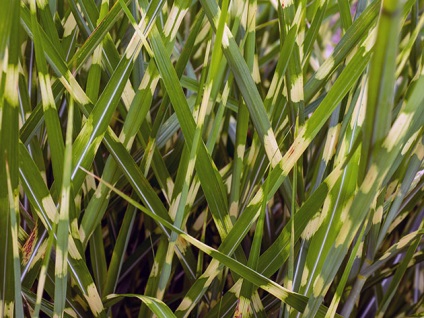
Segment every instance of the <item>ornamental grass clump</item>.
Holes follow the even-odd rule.
[[[424,17],[422,0],[340,0],[336,1],[272,0],[168,0],[56,0],[4,0],[0,12],[0,317],[418,317],[424,316],[423,222],[424,212]]]

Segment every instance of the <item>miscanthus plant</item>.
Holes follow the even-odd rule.
[[[424,113],[423,2],[419,0],[221,0],[118,0],[3,0],[0,11],[0,317],[318,317],[411,317],[424,315],[423,223],[424,209]]]

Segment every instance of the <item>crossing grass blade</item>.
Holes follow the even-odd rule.
[[[24,145],[20,142],[19,146],[20,164],[20,178],[23,186],[26,190],[28,194],[28,199],[35,210],[40,221],[48,231],[50,235],[54,237],[54,241],[58,239],[53,230],[59,220],[56,206],[48,190],[28,152]],[[86,302],[85,306],[91,309],[93,315],[101,317],[104,315],[102,303],[87,267],[78,250],[73,238],[68,234],[69,253],[68,264],[70,273],[77,284],[77,286]]]
[[[137,298],[139,299],[148,306],[151,311],[158,317],[165,318],[171,317],[171,318],[176,316],[173,313],[166,304],[161,301],[151,297],[141,295],[129,294],[109,294],[106,298],[106,305],[112,305],[114,301],[115,302],[120,300],[120,298],[129,297]]]
[[[90,0],[24,1],[5,0],[0,11],[0,250],[0,316],[57,317],[190,317],[329,317],[422,316],[422,241],[424,212],[423,75],[423,2],[418,0],[328,1],[184,0],[98,1]]]
[[[155,219],[168,228],[178,233],[181,237],[207,254],[221,262],[252,283],[262,288],[288,304],[298,311],[303,311],[306,299],[297,294],[292,292],[270,280],[243,264],[210,247],[194,238],[176,227],[171,223],[163,219],[141,205],[122,192],[114,188],[109,184],[105,184],[120,196],[143,212]],[[326,308],[322,306],[319,310],[317,317],[323,317],[326,312]],[[83,170],[87,173],[90,171]],[[99,182],[103,182],[100,178]]]

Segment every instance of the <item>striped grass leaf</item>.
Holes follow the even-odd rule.
[[[40,306],[41,311],[44,313],[49,316],[53,316],[53,304],[52,304],[48,302],[44,301]],[[25,289],[23,289],[23,293],[25,297],[29,304],[33,305],[36,301],[36,296],[32,291]],[[67,310],[64,314],[64,317],[69,318],[75,316],[75,314]],[[32,315],[32,317],[38,317],[38,314],[34,311]]]
[[[84,92],[78,84],[69,70],[67,66],[78,69],[82,66],[85,61],[94,50],[99,43],[113,25],[119,15],[119,5],[115,4],[105,17],[100,25],[92,35],[76,53],[68,64],[64,62],[42,29],[39,29],[41,35],[39,41],[41,41],[48,61],[56,72],[63,85],[67,88],[69,92],[77,102],[87,106],[91,110],[91,103]],[[30,119],[23,128],[22,136],[25,141],[29,139],[26,136],[25,131],[30,123],[38,126],[41,119],[40,108],[37,107]],[[33,34],[26,15],[26,7],[23,7],[23,22],[30,36]],[[54,96],[57,96],[58,92],[55,88],[59,89],[59,87],[53,85]],[[107,65],[112,72],[112,67],[109,62]],[[32,129],[37,128],[34,125]],[[115,53],[113,51],[109,54]]]
[[[198,149],[200,145],[203,126],[209,101],[210,90],[206,89],[200,108],[197,99],[194,109],[197,118],[196,127],[191,148],[185,152],[183,151],[183,157],[188,154],[187,160],[183,160],[179,166],[176,180],[176,184],[182,184],[182,188],[174,187],[174,192],[173,194],[169,212],[174,222],[174,226],[181,228],[184,221],[184,215],[190,188],[191,179],[194,172],[194,163],[197,158]],[[162,265],[162,268],[158,284],[158,290],[156,294],[157,298],[162,299],[169,279],[176,241],[178,237],[177,233],[172,232],[170,237],[165,260]],[[204,68],[201,81],[199,87],[203,87],[207,68]],[[210,41],[206,51],[205,65],[207,62],[210,46]],[[206,87],[210,87],[209,82]],[[181,192],[177,193],[179,189]],[[212,54],[212,60],[214,57]]]
[[[149,72],[147,72],[134,98],[128,114],[128,118],[129,120],[124,123],[123,130],[121,134],[121,140],[127,149],[131,147],[136,133],[136,128],[140,126],[147,113],[150,106],[153,92],[150,87],[152,87],[158,80],[149,76]],[[108,190],[100,185],[96,190],[95,194],[90,201],[90,203],[87,208],[90,213],[85,214],[81,223],[80,232],[81,233],[83,242],[86,243],[94,229],[94,227],[102,217],[103,213],[95,214],[90,212],[93,210],[97,211],[102,210],[107,207],[107,196],[109,192]],[[111,182],[116,179],[117,171],[117,163],[111,157],[106,163],[106,167],[104,171],[104,177]],[[139,102],[142,103],[140,108]]]
[[[165,318],[172,317],[176,317],[166,304],[159,300],[158,299],[146,296],[133,294],[109,294],[106,298],[106,305],[110,306],[115,302],[119,301],[122,298],[126,297],[130,297],[137,298],[147,305],[152,312],[158,317]]]
[[[359,151],[353,151],[356,134],[353,131],[345,134],[347,139],[343,141],[343,146],[340,148],[346,153],[339,153],[340,157],[345,157],[349,154],[353,154],[351,160],[345,167],[342,174],[337,181],[335,185],[327,195],[320,217],[315,219],[315,224],[311,225],[310,232],[307,238],[305,236],[305,243],[308,244],[308,250],[304,267],[298,274],[305,278],[301,280],[299,291],[306,294],[311,294],[314,287],[314,277],[318,276],[321,271],[323,261],[327,255],[329,249],[333,244],[337,233],[337,229],[342,226],[336,222],[345,211],[350,208],[349,202],[347,198],[355,193],[357,182]],[[358,129],[357,117],[353,117],[352,121],[354,129]],[[359,102],[356,114],[360,112],[361,105]],[[330,127],[328,135],[333,134]],[[329,155],[330,151],[326,151],[325,156]],[[335,138],[339,137],[336,134]]]
[[[105,281],[105,277],[107,277],[107,270],[106,261],[105,248],[102,235],[101,227],[97,226],[93,234],[92,240],[91,240],[89,245],[90,257],[92,260],[92,264],[93,278],[99,291],[100,296],[103,296],[103,291],[105,287],[106,282]],[[118,243],[117,246],[121,246]]]
[[[161,280],[163,276],[162,273],[162,269],[167,259],[167,255],[169,252],[169,246],[167,237],[162,236],[157,248],[153,262],[152,268],[150,272],[149,279],[146,285],[146,290],[145,288],[144,294],[147,296],[153,295],[156,299],[160,301],[160,298],[156,297],[160,291],[159,289]],[[149,309],[147,305],[145,306],[141,305],[138,315],[140,317],[149,316]]]
[[[197,170],[202,186],[216,223],[223,236],[231,227],[231,222],[227,215],[223,216],[222,212],[227,210],[226,206],[227,202],[222,198],[224,194],[221,189],[221,199],[217,194],[216,190],[223,188],[218,179],[216,187],[211,184],[211,176],[217,176],[217,172],[215,172],[213,167],[204,160],[211,160],[206,158],[207,154],[205,147],[200,145],[198,157],[199,159],[193,162],[201,168]],[[173,104],[182,106],[187,103],[182,95],[182,90],[176,86],[178,80],[173,70],[161,53],[165,50],[156,30],[152,30],[152,46],[156,58],[160,57],[158,64],[159,71],[162,73],[162,78],[170,93],[170,99]],[[177,116],[181,118],[180,122],[185,135],[185,139],[190,147],[192,143],[194,130],[194,122],[187,106],[176,108]],[[207,164],[202,164],[203,161]]]
[[[401,26],[401,11],[402,7],[400,3],[389,1],[382,1],[382,6],[381,13],[377,29],[376,40],[373,56],[370,67],[366,113],[363,128],[364,133],[362,142],[364,151],[361,152],[361,162],[360,179],[364,174],[364,169],[368,169],[372,154],[371,148],[386,136],[391,124],[391,109],[393,104],[394,94],[393,89],[395,78],[397,47],[398,49],[398,38],[393,36],[393,34],[399,34]]]
[[[308,139],[303,136],[308,135],[314,136],[314,131],[309,127],[318,127],[323,124],[323,120],[329,115],[320,114],[319,110],[324,110],[326,105],[325,101],[328,101],[328,105],[334,105],[331,107],[335,107],[337,105],[337,101],[340,101],[343,93],[339,90],[333,88],[332,92],[335,94],[328,94],[321,104],[319,108],[308,121],[305,126],[301,131],[298,136],[293,145],[285,157],[291,159],[284,161],[284,168],[286,168],[285,173],[289,173],[287,170],[291,169],[295,161],[295,158],[292,162],[291,158],[299,156],[303,150],[301,149],[305,146]],[[350,82],[352,86],[353,82],[352,71],[349,69],[345,69],[346,79],[342,76],[338,79],[340,84],[344,80],[349,81],[339,85],[345,87],[349,87],[349,85],[344,85]],[[356,64],[353,59],[351,63],[352,69],[356,69],[358,77],[364,69],[358,65],[364,65],[364,60],[358,54],[358,60],[360,60],[360,64]],[[283,179],[280,174],[277,183],[273,180],[274,186],[281,183]],[[262,196],[262,193],[258,193],[255,197]],[[257,199],[254,198],[252,201],[255,202]],[[273,178],[273,174],[271,174],[270,178]],[[321,120],[321,124],[317,122]],[[335,86],[338,84],[336,81]],[[270,192],[273,193],[274,189]],[[248,208],[252,208],[249,205]]]
[[[169,60],[164,57],[165,48],[157,30],[154,28],[152,31],[152,46],[159,71],[170,95],[169,95],[171,102],[174,106],[187,143],[191,149],[195,130],[195,124],[186,100],[183,94],[182,88],[179,86],[179,82],[174,70],[170,64]],[[197,170],[200,180],[206,181],[202,182],[203,190],[206,195],[210,195],[208,202],[212,211],[217,214],[218,226],[224,229],[228,228],[228,219],[222,216],[222,212],[227,210],[227,202],[225,199],[225,194],[222,181],[220,181],[220,177],[213,164],[211,164],[207,151],[204,145],[200,144],[198,156],[200,160],[196,160],[193,164],[198,164],[200,169]]]
[[[86,87],[87,95],[91,101],[95,102],[98,98],[102,66],[102,56],[103,46],[101,42],[96,48],[93,54],[92,59],[92,65],[88,74],[87,84]],[[97,28],[105,17],[108,11],[109,7],[109,3],[106,1],[102,1],[100,8],[99,17],[97,23]]]
[[[64,156],[63,173],[58,224],[57,227],[57,237],[55,265],[55,283],[54,308],[54,315],[59,317],[62,316],[65,308],[68,273],[68,247],[69,249],[68,235],[70,227],[70,210],[72,209],[71,196],[71,178],[72,156],[72,145],[73,123],[74,103],[71,98],[68,110],[68,121],[66,135],[66,143]]]
[[[310,101],[313,96],[317,93],[324,83],[326,83],[335,70],[346,57],[359,42],[364,40],[364,33],[368,31],[371,26],[375,25],[380,4],[380,1],[375,1],[368,5],[362,14],[355,20],[352,26],[334,49],[332,54],[319,68],[305,84],[305,101]]]
[[[251,282],[243,281],[240,291],[239,306],[238,304],[240,314],[243,316],[249,316],[252,314],[256,315],[256,312],[258,312],[264,316],[263,307],[261,301],[252,297],[254,295],[253,290],[254,287]],[[259,264],[260,258],[261,242],[263,239],[265,216],[267,212],[266,200],[263,200],[261,208],[261,213],[256,224],[255,233],[253,239],[252,245],[247,264],[248,267],[254,269],[252,270],[257,270]],[[269,185],[269,179],[267,179],[268,184],[265,185],[265,196],[267,196]]]
[[[222,46],[223,52],[231,68],[237,83],[245,100],[253,122],[263,144],[268,157],[274,168],[281,160],[281,155],[273,132],[261,98],[258,92],[248,68],[242,57],[231,32],[226,26],[223,33]],[[208,1],[201,1],[206,14],[213,28],[217,29],[217,22],[220,19],[221,11],[215,2]]]
[[[33,301],[34,306],[33,317],[40,317],[40,311],[47,312],[45,301],[43,301],[43,294],[45,285],[47,278],[47,271],[50,261],[50,257],[52,249],[54,242],[54,235],[50,235],[47,240],[47,242],[43,239],[47,231],[45,230],[42,236],[39,238],[37,246],[33,247],[32,255],[33,259],[28,261],[28,266],[38,269],[37,263],[42,263],[38,277],[37,291]],[[25,296],[28,302],[30,302],[31,297],[26,291]],[[54,308],[52,304],[51,309],[51,316]],[[55,230],[55,224],[53,224],[53,234]],[[42,259],[42,261],[33,261],[36,259]],[[30,275],[30,273],[25,273],[25,277]],[[42,256],[43,254],[44,258]]]
[[[413,150],[412,154],[403,178],[399,185],[399,189],[397,193],[394,193],[395,197],[392,203],[384,221],[382,223],[378,238],[377,239],[377,247],[380,245],[388,231],[389,228],[397,214],[403,198],[405,197],[410,189],[414,189],[413,182],[419,172],[421,162],[424,160],[424,154],[423,143],[419,139],[418,134],[418,138],[416,146]]]
[[[193,138],[191,149],[189,148],[183,154],[188,154],[187,160],[184,160],[185,164],[181,164],[179,168],[173,191],[173,200],[170,207],[170,213],[174,221],[175,226],[181,228],[183,224],[186,206],[191,204],[187,201],[189,193],[191,179],[194,173],[194,169],[195,165],[193,163],[197,161],[197,154],[201,145],[201,138],[204,128],[205,117],[210,111],[211,106],[209,101],[212,89],[212,78],[216,77],[217,67],[212,66],[219,66],[219,60],[222,54],[219,49],[222,36],[223,25],[225,20],[220,23],[221,28],[218,32],[211,58],[211,68],[204,68],[200,79],[199,88],[206,87],[203,96],[199,90],[193,111],[195,115],[196,126]],[[157,296],[162,298],[168,281],[170,272],[174,247],[178,236],[174,231],[171,235],[166,258],[163,266],[158,284],[158,288]],[[209,52],[211,43],[209,41],[205,56],[204,64],[208,65]],[[179,15],[185,13],[182,8],[176,7],[175,12]],[[225,237],[225,228],[219,226],[220,234]],[[197,193],[191,190],[191,198]],[[170,100],[175,100],[175,96],[170,96]],[[189,7],[183,7],[186,11]],[[213,215],[217,215],[213,209]]]
[[[20,257],[18,249],[18,234],[20,227],[20,220],[18,200],[19,193],[18,168],[18,154],[17,150],[18,138],[18,130],[19,102],[17,93],[19,76],[18,68],[19,64],[19,44],[13,40],[14,35],[19,33],[19,26],[18,22],[20,13],[18,2],[6,2],[4,10],[7,15],[2,17],[1,29],[2,33],[0,63],[0,146],[0,202],[0,211],[1,215],[0,226],[0,252],[3,256],[3,260],[0,264],[0,270],[3,274],[0,280],[0,314],[5,317],[13,317],[17,315],[23,315],[23,307],[22,298],[20,294],[21,286],[19,282],[20,270]]]
[[[134,160],[128,153],[123,145],[116,139],[106,139],[107,145],[110,150],[114,154],[114,158],[132,186],[134,191],[147,207],[165,219],[170,220],[170,218],[165,207],[137,165]],[[179,250],[183,252],[182,262],[185,262],[184,255],[186,248],[177,241],[177,246]],[[166,236],[170,235],[164,226],[160,222],[158,225]],[[190,268],[190,264],[187,264],[186,268]]]
[[[403,260],[401,262],[388,288],[389,292],[385,294],[379,306],[377,313],[377,317],[383,317],[386,312],[396,292],[396,288],[397,288],[402,278],[405,273],[409,263],[413,255],[419,244],[419,241],[422,237],[422,235],[415,235],[415,240],[408,249]]]
[[[306,235],[311,235],[313,220],[322,204],[328,189],[333,187],[341,173],[341,164],[339,169],[335,169],[326,182],[319,187],[313,197],[300,209],[296,215],[302,221],[296,222],[296,235],[298,239],[304,230]],[[272,246],[263,254],[264,260],[260,260],[259,270],[266,275],[272,275],[288,257],[291,227],[291,221],[285,228]],[[220,245],[219,251],[228,255],[232,254],[254,222],[257,217],[257,204],[254,198],[243,214],[238,220],[224,241]],[[176,314],[183,315],[194,306],[194,302],[199,301],[199,295],[202,295],[218,272],[216,270],[220,265],[216,262],[212,262],[204,273],[189,290],[179,308]],[[312,224],[308,224],[308,229],[306,229],[307,224],[312,218]],[[256,196],[263,194],[261,189]],[[268,198],[273,197],[269,194]],[[188,302],[191,302],[189,307]]]
[[[95,151],[100,144],[103,136],[107,129],[111,117],[116,107],[129,76],[135,58],[139,53],[141,49],[139,41],[133,36],[131,45],[129,45],[126,54],[122,58],[109,83],[98,100],[79,135],[75,141],[74,146],[73,162],[74,168],[71,176],[74,181],[74,187],[76,192],[78,190],[82,180],[78,175],[79,167],[89,165],[94,155]]]
[[[334,317],[338,306],[342,297],[342,294],[348,280],[350,271],[351,271],[354,264],[354,261],[360,257],[362,252],[361,247],[363,247],[363,236],[365,232],[365,227],[363,227],[353,248],[346,266],[337,288],[326,315],[326,318]]]
[[[156,220],[167,228],[178,233],[181,237],[218,261],[229,267],[244,278],[272,294],[298,311],[302,311],[304,308],[306,299],[298,294],[292,292],[270,280],[243,264],[210,247],[189,235],[172,224],[144,207],[126,195],[109,184],[105,184],[128,202],[137,207],[137,208]],[[319,311],[317,317],[323,317],[326,312],[326,308],[322,305]],[[83,170],[87,173],[91,173],[88,170]],[[99,178],[99,182],[105,182]]]
[[[422,81],[422,2],[414,0],[394,1],[258,1],[254,0],[212,1],[105,1],[81,0],[5,2],[0,14],[0,172],[2,254],[1,305],[2,316],[106,316],[136,315],[230,317],[239,315],[272,316],[419,316],[422,311],[421,261],[423,204]]]
[[[11,308],[12,312],[17,316],[23,316],[23,305],[21,293],[21,285],[20,281],[21,271],[21,261],[19,251],[19,242],[18,238],[19,222],[19,201],[15,191],[13,191],[11,180],[9,165],[6,160],[6,167],[7,187],[9,203],[9,208],[10,214],[5,218],[10,221],[10,237],[6,242],[7,245],[9,239],[11,240],[13,260],[13,285],[15,304],[14,303],[15,309]],[[5,317],[10,313],[4,309]],[[7,267],[4,271],[8,271]],[[5,262],[8,262],[7,258]],[[10,252],[7,254],[11,254]]]
[[[336,238],[335,244],[331,248],[328,255],[332,257],[327,257],[324,263],[323,270],[317,278],[315,284],[319,286],[319,289],[314,287],[314,295],[318,296],[310,299],[308,306],[311,308],[311,312],[316,312],[317,308],[317,304],[321,304],[322,298],[317,295],[321,295],[323,290],[328,289],[328,278],[333,277],[341,261],[340,255],[345,255],[347,249],[365,217],[365,213],[369,208],[377,193],[376,189],[382,186],[384,181],[388,178],[387,173],[391,165],[399,154],[403,147],[403,145],[410,136],[415,127],[418,127],[423,124],[421,118],[423,110],[418,106],[422,103],[423,98],[415,86],[403,110],[392,126],[389,133],[383,142],[379,144],[376,150],[376,156],[359,190],[353,198],[350,213],[344,221],[343,225]],[[423,81],[423,76],[421,75],[417,82]],[[405,125],[404,119],[408,119],[408,125]]]
[[[173,250],[173,249],[174,243],[173,245],[171,241],[170,249]],[[166,271],[162,270],[161,271],[162,274],[166,273]],[[135,21],[131,22],[134,24],[132,25],[135,25]],[[162,263],[162,261],[159,261],[159,263]],[[172,241],[176,241],[174,240],[176,239],[172,240]],[[124,4],[121,5],[125,6]],[[157,80],[156,81],[157,83]],[[162,289],[163,291],[163,288]]]
[[[268,277],[272,275],[285,263],[289,256],[292,237],[292,223],[296,224],[294,236],[294,242],[296,242],[302,237],[309,237],[313,228],[314,220],[319,217],[321,207],[324,199],[329,190],[334,187],[334,183],[340,175],[342,170],[336,168],[331,175],[320,185],[314,193],[297,212],[295,216],[284,228],[276,240],[260,257],[258,263],[258,271]],[[223,307],[224,311],[227,308]]]
[[[23,186],[28,193],[28,198],[38,215],[45,228],[49,231],[49,235],[53,236],[57,240],[53,228],[58,222],[58,215],[56,206],[48,190],[39,173],[37,173],[37,169],[28,152],[24,145],[21,142],[19,147],[20,163],[20,178]],[[94,316],[104,316],[103,307],[96,287],[93,282],[92,278],[84,261],[80,255],[74,240],[69,233],[68,238],[68,247],[69,253],[68,264],[70,273],[77,284],[87,305],[91,310]]]

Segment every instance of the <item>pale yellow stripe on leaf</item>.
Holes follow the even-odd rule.
[[[173,28],[175,24],[178,19],[178,15],[181,9],[174,4],[171,9],[169,13],[168,18],[164,27],[163,32],[165,36],[165,37],[169,37]]]
[[[362,47],[366,48],[365,49],[364,55],[370,51],[373,47],[375,43],[377,32],[377,28],[374,28],[368,35],[364,42],[363,41]]]
[[[85,105],[90,103],[90,101],[84,91],[74,77],[70,71],[68,70],[66,74],[66,77],[63,76],[59,78],[59,79],[64,86],[74,99],[79,103]]]
[[[340,123],[330,128],[328,134],[328,138],[326,141],[323,153],[323,159],[326,164],[328,164],[328,163],[334,155],[336,150],[339,134],[341,125]]]
[[[348,217],[347,217],[344,222],[340,231],[336,238],[335,245],[335,247],[337,247],[345,243],[349,233],[352,229],[352,222],[350,218]]]
[[[178,308],[179,311],[187,311],[190,307],[191,306],[193,305],[193,300],[188,297],[184,297],[184,298],[181,302]]]
[[[69,36],[73,31],[76,27],[76,21],[72,13],[70,13],[64,25],[64,30],[63,37],[65,38]]]
[[[222,39],[222,45],[224,49],[228,48],[229,46],[229,42],[232,37],[233,39],[233,36],[227,25],[225,25],[225,26]]]
[[[322,80],[327,76],[329,75],[335,63],[335,61],[333,57],[329,57],[320,67],[317,72],[316,71],[315,78],[318,80]]]
[[[68,246],[68,250],[70,257],[74,259],[74,260],[78,260],[82,259],[82,258],[77,248],[73,238],[70,236],[69,235]]]
[[[323,218],[321,217],[321,213],[316,213],[313,218],[309,220],[304,230],[301,235],[302,239],[307,240],[312,239],[310,238],[314,235],[321,225],[323,221]]]
[[[275,168],[282,160],[282,156],[273,132],[271,128],[270,128],[264,137],[264,146],[269,160],[270,160],[272,168]]]
[[[315,297],[316,297],[320,296],[324,286],[324,280],[320,274],[320,276],[319,275],[315,281],[315,283],[313,289],[313,293]]]
[[[99,315],[103,310],[103,305],[98,293],[97,289],[94,283],[91,283],[87,288],[87,294],[86,298],[92,312],[95,316],[99,316]]]
[[[257,54],[254,55],[252,74],[252,77],[255,83],[257,84],[261,83],[261,80],[259,67],[259,63]]]
[[[379,224],[381,222],[383,213],[383,207],[381,206],[380,205],[374,213],[372,223],[375,225]]]
[[[16,107],[18,106],[18,80],[19,74],[17,66],[12,65],[8,65],[7,70],[5,84],[4,98],[9,102],[11,106]]]
[[[302,273],[301,284],[302,288],[304,286],[306,286],[309,276],[309,269],[307,265],[305,265],[305,266]]]
[[[296,103],[301,101],[304,97],[303,90],[303,78],[302,76],[298,76],[295,80],[293,85],[291,89],[291,98],[292,102]]]
[[[58,215],[56,207],[51,197],[49,196],[47,196],[43,198],[41,203],[47,215],[52,222],[56,223]]]
[[[374,163],[370,168],[361,186],[361,189],[363,193],[368,193],[372,188],[377,179],[379,171],[377,166]]]
[[[14,302],[12,301],[8,303],[6,303],[4,304],[4,317],[5,317],[9,317],[13,318],[14,316]],[[3,305],[2,307],[0,307],[1,308],[3,308]],[[3,317],[1,314],[0,316],[2,316]]]
[[[395,123],[387,136],[384,141],[383,146],[389,153],[394,147],[405,134],[407,129],[408,129],[413,118],[414,113],[401,113],[396,120]]]
[[[65,276],[66,272],[66,267],[64,267],[64,260],[65,254],[61,247],[57,246],[56,250],[55,269],[55,276],[59,277],[57,278],[62,278]]]

